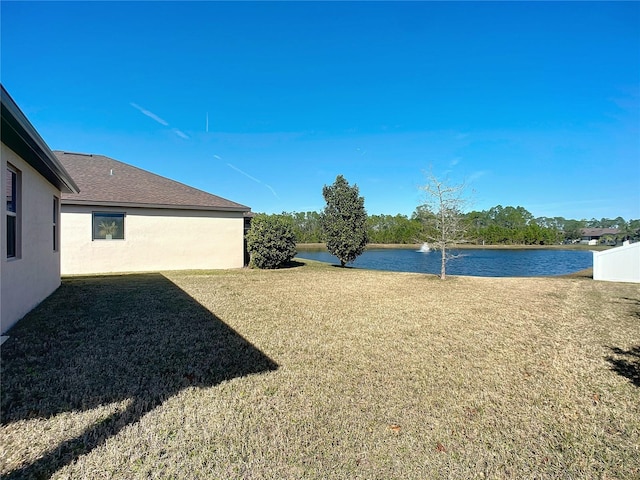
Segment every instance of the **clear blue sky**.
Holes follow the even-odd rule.
[[[1,2],[1,81],[52,149],[106,155],[266,212],[321,210],[325,204],[320,191],[340,174],[359,187],[369,214],[411,214],[422,198],[418,189],[428,168],[456,183],[464,179],[475,192],[473,209],[482,210],[497,205],[523,206],[536,216],[640,218],[640,2],[497,3],[454,2],[327,2],[274,3],[160,2]]]

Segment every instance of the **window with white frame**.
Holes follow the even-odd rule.
[[[113,213],[93,212],[93,240],[124,240],[124,213]]]
[[[5,188],[6,196],[6,232],[7,258],[19,258],[20,254],[20,200],[21,202],[20,193],[20,171],[8,164],[6,172],[6,184]]]

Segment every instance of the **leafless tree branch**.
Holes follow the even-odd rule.
[[[449,260],[457,256],[449,251],[452,245],[464,243],[466,232],[463,216],[463,210],[468,202],[465,196],[466,183],[454,184],[450,183],[448,179],[440,179],[430,169],[426,174],[426,184],[419,187],[425,194],[425,200],[420,209],[425,227],[425,238],[428,243],[441,252],[441,268],[440,277],[443,281],[446,276],[446,265]]]

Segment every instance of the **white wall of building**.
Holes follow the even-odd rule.
[[[194,210],[99,207],[62,204],[61,267],[62,274],[82,274],[197,269],[215,269],[242,268],[244,264],[244,222],[242,212],[215,212]],[[92,240],[92,212],[124,213],[124,240]]]
[[[0,201],[2,231],[0,243],[0,330],[3,334],[14,324],[60,285],[60,253],[53,250],[53,196],[60,198],[60,191],[45,179],[40,174],[5,145],[1,144],[1,179],[2,191],[7,187],[7,162],[20,171],[20,187],[21,193],[18,204],[21,227],[19,238],[19,257],[7,259],[6,213],[6,200]]]
[[[634,243],[598,252],[593,251],[593,276],[594,280],[600,280],[618,282],[629,282],[640,283],[640,243]]]

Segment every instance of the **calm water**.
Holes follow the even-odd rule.
[[[503,250],[481,249],[465,249],[455,252],[461,257],[450,260],[447,265],[447,274],[456,275],[494,277],[517,277],[562,275],[593,267],[593,257],[591,251],[561,250]],[[433,251],[426,253],[410,249],[372,249],[364,252],[351,266],[360,268],[393,271],[440,274],[440,252]],[[325,251],[300,251],[297,256],[301,258],[321,261],[339,265],[339,260]]]

